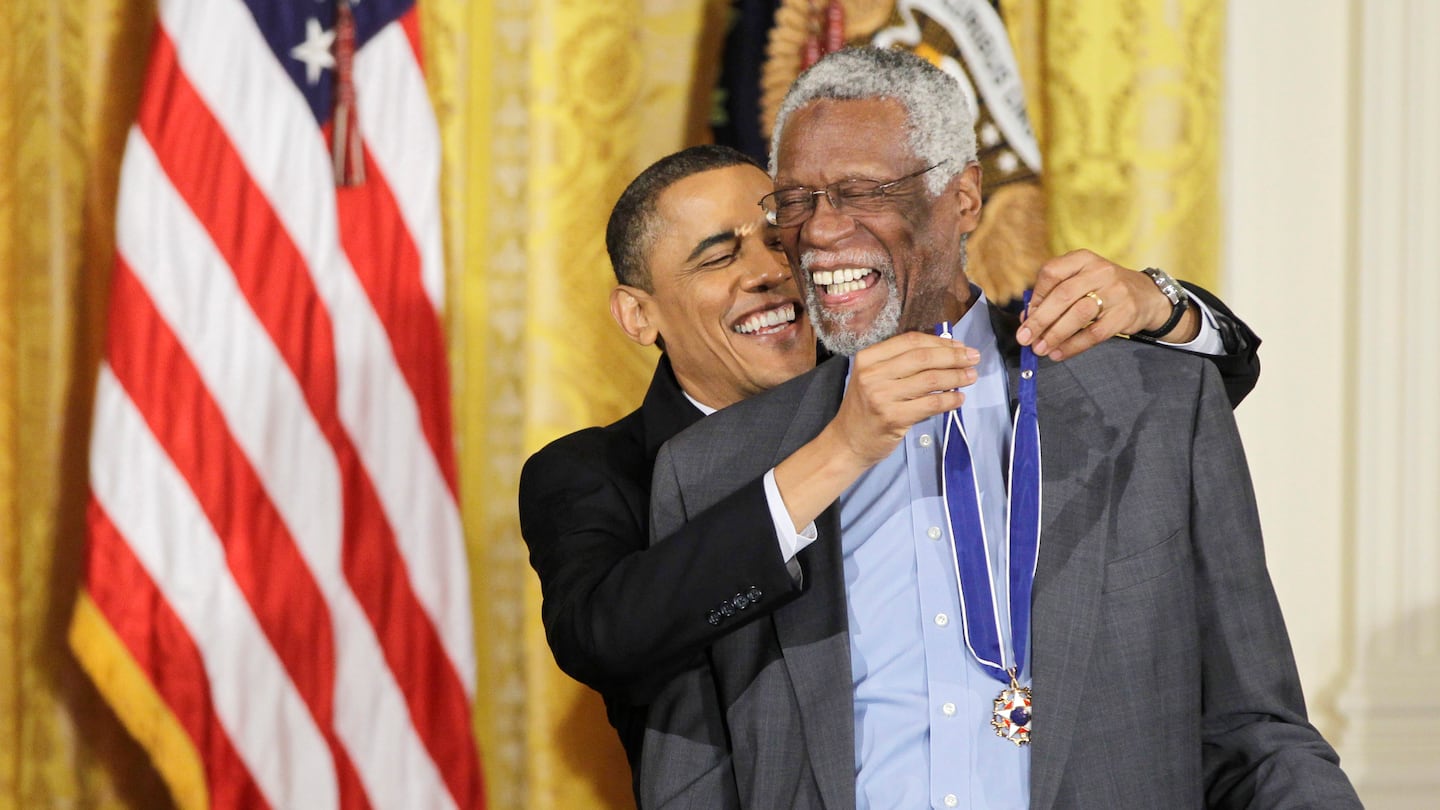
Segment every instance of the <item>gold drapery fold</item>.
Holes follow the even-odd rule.
[[[453,43],[460,67],[451,86],[443,71],[432,71],[449,171],[445,202],[452,258],[452,340],[459,419],[463,511],[469,539],[481,686],[475,710],[491,807],[630,807],[629,767],[596,695],[559,672],[547,647],[539,616],[539,590],[520,537],[516,504],[520,468],[528,454],[565,432],[618,419],[640,401],[657,355],[627,341],[609,317],[607,299],[613,280],[602,240],[609,209],[625,185],[645,164],[692,141],[696,105],[709,97],[692,93],[700,22],[708,7],[700,0],[499,0],[480,10],[453,0],[431,0],[432,13],[457,21]]]
[[[55,3],[44,0],[11,0],[0,11],[0,225],[0,513],[0,808],[77,807],[168,807],[169,797],[141,749],[127,736],[65,648],[66,629],[76,608],[86,499],[86,444],[113,249],[113,210],[121,148],[135,108],[153,24],[154,3],[113,0]]]
[[[1058,252],[1085,246],[1132,268],[1154,265],[1213,288],[1218,267],[1220,227],[1218,186],[1224,19],[1224,0],[1044,0],[1040,92],[1046,151],[1045,177],[1052,246]]]

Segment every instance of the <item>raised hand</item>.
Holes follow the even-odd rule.
[[[964,397],[960,389],[976,381],[979,352],[956,341],[918,332],[902,333],[855,354],[847,389],[837,414],[820,434],[778,465],[775,471],[776,484],[796,527],[810,523],[868,468],[891,453],[911,426],[931,416],[960,407]]]
[[[1041,267],[1035,283],[1027,319],[1017,332],[1017,341],[1022,345],[1031,345],[1037,353],[1056,361],[1075,356],[1117,334],[1131,334],[1160,327],[1169,319],[1172,307],[1170,302],[1147,275],[1121,266],[1088,250],[1076,250],[1051,260]],[[1175,329],[1161,337],[1165,342],[1184,343],[1194,338],[1200,328],[1199,313],[1193,308],[1186,312]]]

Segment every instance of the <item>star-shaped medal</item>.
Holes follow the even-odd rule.
[[[994,701],[993,717],[991,723],[997,735],[1019,746],[1029,744],[1031,735],[1032,711],[1031,690],[1027,687],[1022,687],[1013,681],[1011,687],[1003,690]]]

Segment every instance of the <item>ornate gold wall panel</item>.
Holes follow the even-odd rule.
[[[442,187],[450,292],[447,322],[451,347],[462,509],[469,555],[478,680],[474,714],[489,806],[525,808],[528,768],[524,753],[527,693],[523,629],[526,565],[515,516],[515,491],[521,458],[524,413],[522,329],[524,314],[526,155],[530,3],[525,0],[467,3],[462,0],[433,0],[423,5],[428,76],[440,126],[445,170]]]
[[[456,20],[454,85],[432,69],[447,159],[446,217],[452,258],[452,333],[461,448],[462,495],[469,539],[481,685],[476,712],[491,807],[624,807],[630,805],[629,770],[597,696],[558,671],[547,648],[539,618],[539,592],[519,533],[516,507],[519,470],[528,454],[553,438],[584,426],[609,423],[638,405],[656,356],[629,343],[611,321],[606,300],[613,280],[603,246],[603,227],[615,198],[639,168],[686,143],[695,48],[702,5],[698,0],[498,0],[482,9],[449,0],[430,3],[438,15]]]
[[[0,299],[0,808],[51,808],[168,807],[169,797],[139,748],[125,734],[68,653],[64,638],[77,591],[86,486],[85,462],[91,399],[98,360],[112,249],[113,209],[120,151],[133,112],[152,27],[153,4],[102,0],[58,3],[47,0],[11,0],[0,7]]]
[[[1046,154],[1045,177],[1053,247],[1057,252],[1085,246],[1130,267],[1156,265],[1214,288],[1219,254],[1218,161],[1219,157],[1224,17],[1224,0],[1048,0],[1045,4],[1043,86]]]
[[[525,453],[576,427],[611,422],[636,403],[654,357],[638,352],[610,321],[606,297],[612,284],[602,238],[609,207],[630,177],[630,161],[641,126],[632,116],[638,106],[644,61],[639,49],[638,2],[539,2],[532,36],[527,257],[523,342],[527,404],[523,435]],[[629,773],[595,695],[557,671],[546,644],[538,610],[538,585],[526,570],[525,633],[527,656],[527,762],[531,765],[530,807],[604,806],[626,795]]]

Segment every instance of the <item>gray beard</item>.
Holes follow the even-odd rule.
[[[853,310],[838,312],[827,312],[820,307],[818,291],[813,284],[805,284],[807,310],[812,314],[812,325],[820,341],[831,354],[852,356],[861,350],[898,334],[900,325],[901,303],[897,285],[892,271],[888,269],[880,271],[887,292],[885,304],[866,330],[858,333],[850,326],[857,313]]]
[[[813,328],[822,345],[832,354],[851,356],[862,350],[898,334],[901,328],[902,306],[893,268],[887,260],[872,262],[886,287],[886,302],[866,331],[858,332],[850,325],[856,315],[855,311],[828,312],[820,307],[819,293],[806,271],[802,285]],[[933,290],[923,291],[912,304],[918,309],[935,306],[936,313],[912,312],[912,318],[918,318],[927,328],[940,319],[942,303],[950,280],[945,279]],[[959,263],[961,275],[966,274],[968,267],[968,233],[961,235],[959,249]],[[802,261],[802,269],[808,263]]]

